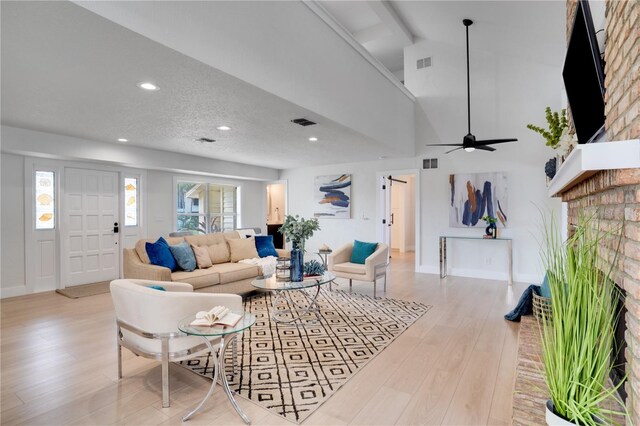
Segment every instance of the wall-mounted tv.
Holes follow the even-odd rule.
[[[577,7],[573,27],[568,45],[563,71],[563,78],[571,114],[579,143],[586,143],[596,141],[604,132],[605,116],[604,89],[604,63],[599,49],[588,0],[579,0]]]

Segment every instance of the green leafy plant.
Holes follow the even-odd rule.
[[[607,379],[613,367],[612,354],[617,315],[616,304],[620,292],[610,278],[611,269],[603,273],[598,267],[598,248],[604,237],[602,233],[594,230],[593,219],[580,219],[572,236],[565,242],[561,242],[558,226],[552,218],[550,222],[545,220],[545,243],[542,259],[547,272],[551,293],[551,313],[543,317],[540,328],[546,383],[557,414],[579,425],[614,424],[613,415],[628,416],[616,392],[618,386],[606,388]],[[602,403],[610,398],[620,404],[621,410],[604,408]],[[610,235],[606,235],[608,241],[616,239]]]
[[[496,223],[497,223],[497,218],[495,217],[493,217],[486,215],[482,217],[481,220],[484,220],[487,224]]]
[[[279,229],[278,231],[285,236],[287,242],[290,241],[297,245],[304,251],[304,247],[306,240],[312,236],[315,231],[320,230],[319,222],[317,218],[305,219],[297,215],[286,215],[283,225]]]
[[[558,146],[564,130],[568,127],[568,123],[565,109],[562,109],[559,113],[551,111],[550,107],[546,107],[545,112],[546,120],[549,127],[546,129],[540,127],[532,124],[527,124],[527,128],[540,134],[547,140],[546,145],[556,149]]]
[[[311,276],[322,275],[325,271],[325,269],[323,265],[319,262],[315,260],[310,260],[304,264],[304,275]]]

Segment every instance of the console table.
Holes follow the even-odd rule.
[[[447,275],[447,239],[481,240],[493,243],[497,241],[505,241],[507,244],[509,277],[508,281],[508,285],[513,285],[513,266],[512,243],[512,238],[490,238],[475,237],[453,236],[439,236],[439,243],[440,277],[444,279]]]

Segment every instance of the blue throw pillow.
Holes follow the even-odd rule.
[[[186,241],[184,241],[176,245],[168,246],[179,267],[188,273],[196,269],[196,261],[195,256],[191,247]]]
[[[150,285],[152,286],[148,286],[148,288],[161,291],[165,291],[167,290],[163,287],[158,285]]]
[[[354,243],[351,258],[349,262],[359,264],[365,264],[365,260],[377,249],[378,243],[372,243],[362,242],[355,239]]]
[[[150,260],[150,263],[154,265],[166,267],[170,269],[173,273],[177,269],[177,265],[175,260],[172,254],[168,244],[164,238],[160,237],[155,243],[146,243],[145,248]]]
[[[255,241],[256,249],[258,253],[261,258],[269,256],[273,256],[278,257],[278,254],[275,248],[273,241],[273,235],[269,235],[267,236],[255,236]]]

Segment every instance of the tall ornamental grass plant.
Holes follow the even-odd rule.
[[[552,310],[550,316],[542,319],[540,328],[546,381],[556,414],[576,424],[583,425],[614,424],[613,419],[616,414],[629,418],[626,412],[608,408],[602,403],[611,398],[624,407],[617,394],[617,387],[607,387],[608,378],[613,366],[612,356],[617,312],[618,289],[610,278],[611,270],[601,271],[598,267],[598,247],[604,233],[593,230],[592,218],[580,220],[573,234],[566,242],[562,242],[557,222],[545,220],[545,245],[542,256],[549,280]]]

